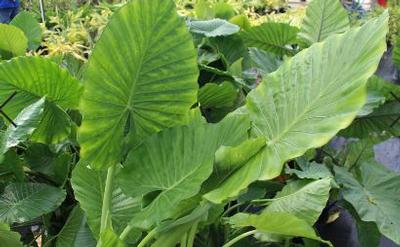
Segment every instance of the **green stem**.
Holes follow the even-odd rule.
[[[109,223],[110,211],[111,203],[113,187],[113,183],[115,170],[115,166],[113,166],[108,169],[106,181],[104,194],[102,206],[101,224],[100,229],[100,233],[104,231],[107,227],[108,221]]]
[[[236,243],[243,239],[256,233],[257,231],[255,230],[251,230],[253,231],[246,232],[238,236],[222,246],[223,247],[229,247],[233,246]]]
[[[224,217],[228,215],[229,213],[243,205],[243,203],[240,203],[236,204],[230,207],[223,213],[221,217]]]
[[[139,243],[137,247],[143,247],[153,238],[156,233],[157,233],[156,228],[155,228],[149,232],[146,236],[146,237],[142,239],[140,243]]]
[[[189,232],[187,243],[187,247],[193,247],[196,234],[198,226],[198,222],[199,224],[198,220],[191,228]]]
[[[124,229],[121,234],[119,238],[122,240],[125,240],[128,235],[129,234],[133,227],[129,224],[128,224]]]
[[[182,237],[180,244],[180,247],[187,247],[187,233],[185,233]]]

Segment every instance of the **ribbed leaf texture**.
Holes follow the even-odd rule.
[[[114,165],[121,161],[124,132],[129,132],[132,139],[140,140],[145,136],[182,122],[187,114],[191,106],[196,102],[198,69],[196,59],[196,53],[191,36],[188,32],[184,20],[177,15],[174,2],[170,0],[135,0],[123,6],[113,17],[105,29],[90,58],[84,75],[85,87],[81,108],[84,118],[79,134],[79,139],[81,146],[81,157],[95,168],[102,168]]]
[[[314,0],[310,2],[307,8],[305,17],[304,17],[301,29],[298,35],[299,39],[305,46],[309,46],[316,42],[320,42],[324,40],[328,37],[333,34],[342,33],[348,30],[350,26],[348,12],[344,8],[339,0]]]
[[[387,12],[377,19],[372,20],[360,28],[353,29],[342,35],[335,35],[329,38],[324,42],[315,44],[285,62],[276,72],[269,74],[259,86],[248,95],[246,109],[253,123],[252,132],[253,136],[266,136],[266,146],[230,177],[216,190],[207,195],[207,199],[218,203],[230,197],[236,196],[251,183],[257,180],[267,180],[277,177],[281,172],[284,162],[302,155],[309,149],[319,147],[325,144],[341,130],[348,127],[366,101],[365,89],[368,78],[375,72],[381,57],[386,48]]]

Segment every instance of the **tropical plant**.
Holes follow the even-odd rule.
[[[26,37],[20,46],[0,41],[4,61],[0,62],[0,113],[4,118],[0,134],[0,241],[7,246],[73,246],[203,247],[220,246],[302,246],[333,245],[312,226],[328,224],[341,216],[328,210],[333,204],[346,208],[353,216],[359,227],[359,239],[367,246],[375,246],[382,234],[399,244],[400,218],[397,213],[400,204],[396,196],[400,178],[373,159],[373,145],[396,135],[399,128],[400,88],[373,75],[386,48],[388,13],[384,13],[361,26],[352,28],[342,6],[335,0],[314,0],[306,12],[301,29],[286,23],[268,23],[253,27],[239,17],[230,23],[223,15],[207,20],[179,17],[173,0],[134,0],[118,9],[102,32],[86,63],[82,65],[68,60],[37,56],[22,56],[35,40],[15,27],[6,25],[0,26],[0,35]],[[349,137],[348,141],[342,149],[333,150],[328,142],[336,136]]]

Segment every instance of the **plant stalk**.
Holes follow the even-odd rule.
[[[155,228],[149,232],[146,236],[146,237],[142,239],[140,243],[139,243],[137,247],[143,247],[153,238],[156,233],[157,233],[156,228]]]
[[[251,230],[253,231],[246,232],[238,236],[222,246],[225,247],[230,247],[234,245],[236,243],[243,239],[256,233],[258,231],[256,230]]]
[[[198,224],[199,222],[197,221],[190,229],[189,234],[188,232],[187,247],[193,247],[195,239],[196,233],[197,232]]]
[[[104,231],[107,227],[107,225],[110,219],[110,211],[112,195],[113,188],[113,184],[115,169],[115,165],[108,169],[106,181],[104,194],[102,206],[101,224],[100,229],[100,233]]]

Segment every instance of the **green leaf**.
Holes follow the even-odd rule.
[[[400,98],[400,86],[390,82],[387,81],[375,75],[371,77],[370,77],[368,81],[367,86],[368,93],[372,92],[378,94],[383,95],[381,96],[385,97],[386,101],[393,101],[397,99],[393,96],[393,94],[398,97]]]
[[[66,195],[65,191],[59,188],[39,183],[15,183],[7,186],[0,198],[0,220],[9,223],[22,223],[51,212],[61,205],[64,200]]]
[[[255,48],[249,48],[249,53],[250,57],[257,68],[261,70],[262,73],[266,75],[275,71],[279,68],[282,63],[282,60],[278,58],[279,57],[271,53]]]
[[[22,243],[20,242],[20,238],[21,238],[19,234],[10,230],[10,227],[6,224],[0,223],[0,241],[3,246],[8,247],[23,247]]]
[[[130,138],[141,140],[143,137],[179,123],[182,123],[191,106],[196,102],[198,69],[196,59],[196,53],[191,36],[188,32],[183,19],[177,15],[174,2],[170,0],[135,0],[125,5],[115,14],[105,29],[90,58],[84,75],[85,89],[81,107],[84,118],[79,134],[79,139],[81,146],[81,157],[93,167],[98,169],[114,165],[121,161],[124,133],[130,131]]]
[[[383,140],[392,137],[400,135],[400,121],[395,122],[400,116],[400,103],[396,101],[392,101],[384,104],[375,110],[370,114],[365,116],[358,117],[349,127],[343,130],[339,134],[340,136],[347,137],[361,138],[378,137]]]
[[[306,12],[301,29],[298,35],[301,42],[305,44],[305,46],[309,46],[315,43],[325,40],[329,36],[335,34],[342,33],[348,30],[350,26],[349,18],[348,13],[343,7],[341,2],[334,0],[312,0],[308,6]]]
[[[208,38],[210,43],[215,49],[223,58],[227,66],[231,65],[239,59],[246,55],[247,51],[247,49],[244,44],[244,43],[239,34],[232,34],[234,35],[226,36],[221,36],[212,38]]]
[[[260,215],[256,215],[241,213],[237,214],[229,218],[229,223],[234,226],[232,227],[239,228],[251,226],[255,228],[260,233],[264,233],[282,235],[289,237],[302,237],[319,241],[327,244],[331,246],[329,242],[323,240],[317,236],[313,228],[306,221],[302,220],[291,214],[283,212],[264,212]]]
[[[362,117],[367,115],[373,112],[377,108],[382,105],[387,101],[392,101],[396,100],[396,97],[400,96],[400,86],[394,84],[386,81],[382,79],[375,75],[368,80],[367,87],[367,102],[359,113],[357,117]]]
[[[300,168],[300,170],[296,169],[291,169],[290,167],[286,167],[285,172],[286,174],[293,175],[293,174],[297,176],[298,178],[303,179],[320,179],[329,177],[333,177],[329,169],[324,164],[320,164],[315,162],[298,162],[298,164]]]
[[[22,30],[14,26],[0,23],[0,59],[11,59],[12,57],[24,55],[26,50],[28,47],[28,43],[27,39]]]
[[[228,81],[226,81],[220,84],[210,83],[205,84],[199,91],[198,99],[202,107],[207,108],[217,108],[232,107],[234,104],[238,96],[238,91],[232,83]]]
[[[269,74],[261,84],[248,95],[246,109],[252,122],[252,134],[257,137],[262,136],[266,138],[266,146],[226,180],[215,192],[218,196],[214,197],[213,202],[218,203],[229,198],[235,197],[251,183],[257,180],[268,180],[277,177],[281,172],[284,162],[302,155],[308,150],[319,147],[327,143],[340,130],[347,127],[353,120],[365,102],[365,87],[367,80],[375,71],[386,46],[385,38],[387,29],[387,14],[383,14],[379,19],[375,19],[360,28],[353,29],[345,34],[330,37],[325,42],[316,44],[301,52],[291,59],[286,61],[276,72]]]
[[[110,229],[108,229],[101,233],[100,239],[100,243],[99,246],[110,247],[124,247],[126,246],[124,242]]]
[[[0,173],[4,173],[11,172],[13,173],[17,182],[23,182],[25,178],[25,174],[23,164],[15,150],[10,150],[4,154],[4,158],[0,163]]]
[[[225,20],[219,19],[211,19],[213,20],[199,21],[189,21],[188,24],[190,32],[198,34],[201,34],[207,37],[228,36],[236,33],[240,30],[239,26],[236,25],[229,22]]]
[[[57,143],[69,136],[70,126],[61,126],[65,121],[58,116],[63,115],[62,111],[70,108],[74,109],[78,107],[82,89],[81,83],[73,77],[65,70],[61,68],[50,60],[40,57],[21,57],[0,63],[0,100],[3,101],[16,91],[17,95],[2,109],[13,119],[22,109],[35,102],[41,98],[46,96],[46,105],[44,111],[44,116],[37,130],[33,133],[32,140],[39,141],[46,141],[46,143]],[[46,126],[45,129],[41,126]]]
[[[290,45],[295,44],[297,40],[296,35],[297,37],[298,28],[289,25],[285,23],[277,23],[269,22],[263,24],[259,26],[253,27],[248,30],[241,33],[241,35],[248,47],[255,47],[281,56],[284,55],[293,55],[295,51]]]
[[[284,187],[282,191],[277,194],[270,202],[269,206],[263,212],[284,212],[289,213],[307,222],[309,225],[313,225],[317,220],[325,207],[329,197],[331,178],[325,178],[323,179],[310,182],[303,180],[298,180],[290,183]]]
[[[91,232],[87,224],[87,220],[85,215],[78,205],[72,210],[65,224],[59,233],[58,233],[55,247],[92,247],[96,246],[96,241],[93,237]]]
[[[234,24],[238,26],[243,30],[249,30],[251,28],[251,24],[247,16],[248,15],[243,14],[239,14],[241,15],[237,15],[229,19],[229,22]]]
[[[9,148],[14,147],[23,142],[29,139],[30,135],[34,132],[37,127],[42,119],[43,112],[45,101],[44,97],[38,101],[22,110],[20,114],[16,118],[14,121],[17,127],[12,124],[10,124],[5,132],[0,137],[0,154],[4,154]]]
[[[400,200],[396,195],[400,186],[400,176],[393,173],[388,170],[382,165],[371,159],[371,160],[362,162],[358,167],[357,171],[358,179],[354,178],[351,173],[348,172],[343,168],[335,166],[334,168],[336,181],[343,186],[342,192],[344,199],[352,205],[361,219],[366,222],[375,222],[378,228],[381,233],[395,242],[400,245],[400,217],[398,213],[400,206]]]
[[[213,5],[214,16],[217,18],[228,20],[234,16],[235,15],[235,11],[232,6],[228,3],[222,2],[218,2]]]
[[[134,217],[131,222],[135,227],[148,228],[172,216],[174,208],[182,201],[196,195],[199,191],[202,183],[209,177],[212,171],[215,151],[222,145],[237,145],[246,139],[249,123],[245,117],[229,117],[217,125],[194,123],[188,126],[180,126],[166,130],[145,140],[143,144],[129,154],[123,168],[117,177],[117,182],[126,194],[132,196],[145,196],[153,199],[149,205],[143,209],[141,213]]]
[[[232,147],[230,146],[223,146],[219,148],[215,154],[214,169],[212,174],[203,186],[203,190],[210,193],[205,194],[204,197],[208,200],[213,202],[217,202],[218,198],[224,195],[219,195],[218,187],[227,178],[237,170],[245,164],[265,146],[265,138],[261,137],[260,138],[252,139],[247,140],[237,146]],[[224,193],[223,190],[219,192]]]
[[[105,187],[105,184],[107,173],[106,171],[95,171],[87,168],[81,163],[76,166],[72,174],[72,185],[76,199],[80,202],[80,206],[86,213],[89,226],[96,238],[100,233],[100,221],[102,213],[102,206]],[[131,198],[122,193],[121,189],[114,185],[112,195],[111,205],[110,209],[111,213],[110,217],[112,221],[114,229],[117,233],[120,233],[135,213],[138,212],[141,206],[141,198]]]
[[[42,39],[42,30],[38,22],[32,14],[26,11],[21,11],[10,23],[10,24],[19,28],[23,31],[25,35],[28,40],[28,49],[34,51],[40,46]]]

